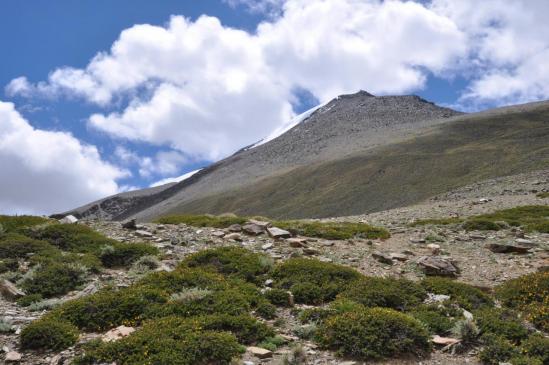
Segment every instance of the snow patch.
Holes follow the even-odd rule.
[[[155,187],[163,185],[170,183],[175,183],[183,181],[189,178],[198,172],[202,170],[203,169],[198,169],[184,174],[178,177],[176,177],[166,178],[158,181],[150,185],[150,187]]]

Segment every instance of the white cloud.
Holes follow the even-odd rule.
[[[116,180],[128,174],[124,171],[103,161],[95,147],[84,144],[68,133],[48,131],[33,128],[15,109],[14,104],[0,101],[0,213],[28,213],[39,214],[59,212],[117,192],[118,188]]]
[[[150,187],[155,187],[167,184],[169,183],[180,182],[189,178],[198,172],[202,170],[200,169],[192,171],[177,177],[173,177],[160,180],[150,185]]]
[[[286,0],[222,0],[230,6],[234,8],[241,6],[245,7],[249,12],[254,13],[259,13],[274,17],[280,15],[284,4]]]
[[[24,78],[14,79],[6,89],[9,94],[79,97],[102,106],[110,105],[121,96],[131,100],[127,107],[116,112],[93,114],[89,120],[90,125],[114,137],[169,147],[192,159],[216,160],[258,140],[285,125],[293,115],[291,105],[294,88],[306,89],[322,102],[340,94],[364,89],[379,94],[410,92],[424,87],[428,73],[450,78],[461,72],[473,79],[462,101],[507,103],[548,97],[547,49],[549,45],[549,26],[544,17],[549,11],[549,2],[542,0],[486,0],[481,2],[470,0],[434,0],[430,2],[359,0],[259,0],[227,0],[230,4],[246,6],[252,10],[281,9],[280,15],[260,24],[254,34],[224,26],[216,18],[203,16],[194,21],[178,16],[172,17],[167,26],[136,25],[123,31],[109,51],[97,54],[85,69],[61,68],[52,72],[47,81],[32,85]]]
[[[160,176],[172,175],[176,173],[180,170],[180,166],[184,165],[189,160],[184,155],[176,151],[162,151],[157,153],[155,157],[145,157],[139,160],[139,174],[143,177],[149,177],[155,175],[162,175]]]

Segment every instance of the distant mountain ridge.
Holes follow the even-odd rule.
[[[164,214],[179,213],[221,213],[228,212],[289,218],[323,217],[364,213],[411,204],[451,189],[483,179],[549,166],[549,102],[544,102],[491,110],[482,113],[466,114],[438,106],[417,96],[374,96],[364,91],[353,94],[339,96],[316,110],[298,124],[273,140],[239,152],[204,169],[180,183],[116,195],[67,212],[82,217],[120,220],[131,218],[147,221]]]

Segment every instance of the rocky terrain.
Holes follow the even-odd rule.
[[[331,218],[327,222],[364,222],[386,228],[392,236],[387,239],[356,238],[341,240],[332,240],[310,237],[272,237],[268,234],[250,235],[238,229],[147,223],[124,227],[118,222],[91,220],[77,223],[87,225],[109,237],[127,243],[146,241],[160,250],[157,271],[171,271],[189,255],[207,249],[228,246],[237,246],[268,255],[276,262],[283,262],[293,257],[307,257],[351,267],[368,276],[403,278],[418,281],[425,277],[426,273],[455,276],[459,281],[489,290],[509,280],[527,274],[546,270],[549,266],[549,233],[525,232],[519,227],[508,226],[497,231],[475,230],[464,230],[460,224],[414,224],[426,219],[464,218],[524,205],[549,206],[549,198],[542,194],[549,191],[549,169],[527,173],[487,180],[435,196],[419,204],[365,215]],[[295,309],[313,308],[305,304],[297,304],[292,308],[277,308],[276,319],[267,321],[284,341],[274,350],[248,348],[242,358],[242,364],[361,364],[361,361],[337,357],[333,352],[327,351],[302,334],[308,327],[297,319]],[[78,344],[62,351],[39,352],[19,349],[21,330],[31,322],[49,311],[22,306],[4,298],[0,301],[0,311],[4,328],[0,335],[0,346],[4,354],[4,361],[25,364],[69,364],[75,356],[83,352],[80,344],[95,338],[118,335],[111,333],[87,333],[80,336]],[[81,288],[53,301],[57,302],[91,294],[108,285],[122,288],[127,287],[147,273],[131,267],[124,269],[105,269],[91,277]],[[455,346],[436,345],[430,356],[418,358],[414,356],[375,362],[381,364],[480,364],[477,356],[481,347],[475,346],[457,352]],[[301,362],[289,362],[296,352],[296,344],[300,345]],[[261,283],[267,290],[271,283]]]

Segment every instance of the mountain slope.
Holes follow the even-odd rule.
[[[363,91],[355,94],[340,96],[313,112],[307,119],[277,138],[251,149],[244,149],[226,159],[207,167],[189,179],[153,192],[123,193],[70,212],[85,217],[99,217],[118,220],[135,217],[141,220],[150,220],[162,214],[187,212],[200,213],[221,213],[226,212],[296,218],[354,214],[401,206],[417,202],[428,197],[478,180],[536,169],[548,164],[549,103],[538,103],[465,115],[446,108],[439,107],[416,96],[390,96],[376,97]]]

